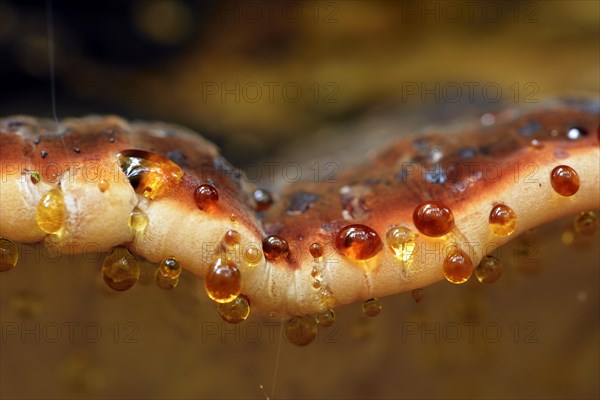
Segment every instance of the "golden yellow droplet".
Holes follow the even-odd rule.
[[[65,209],[64,198],[62,192],[59,188],[55,188],[46,193],[39,202],[36,208],[36,221],[41,230],[47,233],[52,234],[59,232],[63,228],[65,217]]]
[[[250,311],[250,304],[247,298],[242,295],[240,295],[233,300],[233,301],[225,303],[218,303],[217,310],[222,319],[229,323],[234,324],[240,323],[247,319],[249,315]]]
[[[415,237],[414,233],[409,228],[397,226],[399,227],[393,227],[388,230],[386,234],[386,243],[390,251],[400,260],[405,263],[411,259],[416,248]]]
[[[255,266],[259,264],[262,258],[262,250],[255,244],[250,244],[245,247],[243,251],[243,255],[244,259],[249,266]]]
[[[120,246],[114,248],[112,252],[105,258],[102,269],[102,272],[104,280],[109,287],[117,291],[124,291],[130,289],[138,280],[140,276],[140,269],[138,261],[135,258],[126,248]]]
[[[19,256],[18,249],[15,243],[9,240],[4,238],[0,238],[0,272],[5,272],[10,270],[15,267],[18,261]]]
[[[285,323],[285,335],[289,342],[299,346],[305,346],[313,342],[316,337],[317,331],[317,324],[314,318],[307,315],[302,316],[296,316],[292,318]]]
[[[378,315],[379,315],[382,310],[382,306],[381,301],[377,298],[374,298],[367,300],[363,303],[362,308],[364,315],[368,316],[369,317],[374,317]]]
[[[496,257],[490,256],[485,256],[476,268],[475,271],[476,276],[479,282],[484,283],[490,284],[496,282],[500,277],[502,273],[502,266],[500,262]]]
[[[325,287],[320,289],[319,293],[321,304],[326,308],[331,309],[334,307],[335,303],[335,298],[333,294],[329,288]]]
[[[325,327],[329,327],[333,325],[335,321],[335,315],[334,311],[329,309],[330,310],[325,310],[320,312],[316,314],[316,321],[319,326]]]
[[[163,290],[172,290],[178,285],[179,279],[178,277],[171,278],[171,277],[163,275],[160,268],[158,268],[155,273],[155,282],[158,287]]]
[[[129,227],[134,230],[141,233],[145,230],[147,226],[149,221],[147,216],[139,207],[135,207],[130,214],[128,221]]]

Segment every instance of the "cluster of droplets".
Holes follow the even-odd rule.
[[[250,299],[241,293],[241,274],[239,266],[230,254],[240,246],[241,238],[240,233],[235,230],[229,230],[224,234],[220,248],[214,262],[210,265],[205,277],[205,289],[208,296],[217,303],[217,311],[223,320],[229,323],[234,324],[240,323],[247,319],[250,313]]]
[[[313,258],[313,265],[310,272],[312,283],[312,287],[317,291],[321,305],[323,309],[317,316],[317,321],[319,325],[326,327],[332,325],[335,319],[335,315],[332,309],[335,303],[335,299],[329,286],[323,282],[321,271],[323,263],[324,249],[322,244],[316,242],[309,245],[309,252]]]

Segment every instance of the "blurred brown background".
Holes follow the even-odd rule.
[[[102,1],[76,2],[55,0],[52,7],[55,41],[57,114],[61,117],[108,112],[135,119],[162,120],[189,126],[219,144],[226,158],[242,168],[250,162],[292,152],[309,154],[325,143],[338,150],[357,141],[377,143],[377,132],[366,129],[358,136],[347,131],[375,126],[403,134],[432,122],[459,121],[484,109],[525,105],[559,95],[590,94],[597,97],[600,90],[600,5],[594,1],[413,1],[199,2],[178,0]],[[0,275],[0,316],[3,328],[0,346],[0,394],[2,398],[264,398],[274,392],[276,398],[597,398],[599,394],[599,264],[598,237],[565,245],[563,231],[570,221],[561,221],[531,234],[540,251],[535,263],[524,266],[514,262],[515,247],[507,247],[502,255],[508,269],[499,283],[487,288],[472,282],[458,288],[443,282],[425,290],[425,298],[417,305],[407,293],[386,299],[381,317],[365,320],[357,304],[339,310],[337,326],[321,333],[318,342],[302,350],[279,340],[279,328],[268,321],[252,320],[239,327],[222,326],[198,279],[189,275],[173,293],[162,293],[151,284],[153,267],[147,265],[142,283],[126,294],[107,293],[99,276],[100,257],[51,257],[38,248],[22,247],[23,262],[13,271]],[[45,1],[0,1],[0,114],[51,115],[47,22],[48,14]]]

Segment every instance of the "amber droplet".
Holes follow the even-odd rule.
[[[372,299],[367,300],[363,303],[362,308],[364,315],[370,317],[374,317],[378,315],[379,315],[382,310],[382,305],[380,299],[376,298],[372,298]]]
[[[444,274],[447,280],[452,283],[459,284],[466,282],[472,274],[473,270],[473,265],[471,260],[466,253],[459,249],[452,250],[445,259],[443,265]]]
[[[181,265],[178,260],[173,257],[168,257],[162,261],[159,267],[160,274],[166,277],[173,279],[179,277],[182,271]]]
[[[175,163],[155,153],[139,150],[124,150],[118,156],[120,167],[123,172],[131,183],[137,193],[143,195],[147,198],[152,200],[162,196],[180,184],[183,179],[184,171]]]
[[[253,198],[255,202],[257,211],[264,211],[270,208],[273,203],[273,199],[271,194],[269,191],[261,189],[256,189],[253,193]]]
[[[584,236],[591,236],[597,231],[598,227],[598,220],[596,214],[591,211],[589,212],[582,212],[575,218],[574,223],[574,227],[577,233]]]
[[[202,184],[195,189],[194,195],[194,199],[199,209],[204,210],[208,210],[216,205],[219,199],[219,195],[217,189],[211,185],[207,184]]]
[[[317,324],[314,318],[307,315],[302,316],[296,316],[292,318],[285,323],[285,333],[286,337],[290,343],[300,346],[305,346],[313,342],[316,337],[317,331]]]
[[[580,186],[580,180],[578,175],[576,171],[572,168],[565,165],[561,165],[554,168],[551,173],[551,184],[556,193],[562,196],[568,197],[574,195],[578,190]]]
[[[243,254],[244,259],[249,266],[256,266],[261,261],[262,257],[262,252],[256,244],[251,243],[244,247]]]
[[[234,262],[230,260],[225,260],[218,258],[214,264],[209,267],[205,279],[205,288],[206,292],[211,299],[219,303],[226,303],[232,301],[240,294],[241,286],[241,275],[239,270]]]
[[[413,290],[412,289],[411,295],[415,302],[418,303],[420,302],[424,295],[424,291],[422,288],[418,288]]]
[[[309,248],[309,251],[313,258],[316,260],[322,257],[323,255],[323,250],[324,252],[323,246],[319,243],[312,243]]]
[[[484,283],[490,284],[495,282],[499,279],[502,274],[502,266],[499,259],[495,257],[491,256],[485,256],[476,268],[475,271],[476,276],[479,282]]]
[[[378,235],[374,230],[367,226],[358,224],[353,224],[342,228],[337,234],[334,241],[334,245],[339,252],[349,258],[356,260],[365,260],[373,257],[379,253],[383,247],[383,243]]]
[[[65,218],[65,209],[64,198],[61,190],[57,188],[50,190],[42,197],[37,206],[36,211],[36,221],[41,230],[47,233],[52,234],[57,233],[63,226]]]
[[[501,237],[507,237],[515,232],[517,224],[517,217],[515,212],[508,206],[504,204],[499,204],[494,206],[489,215],[489,223],[490,229],[494,235]]]
[[[391,227],[386,234],[386,243],[389,249],[396,257],[404,262],[409,261],[413,254],[416,248],[415,237],[414,233],[410,229],[403,227]]]
[[[287,257],[289,250],[289,246],[286,240],[281,237],[273,235],[263,239],[262,246],[264,254],[267,260],[272,262],[277,260],[283,258]]]
[[[240,323],[246,320],[250,313],[250,304],[247,298],[243,295],[240,295],[233,300],[233,301],[225,303],[219,303],[217,306],[217,310],[222,319],[229,323],[234,324]]]
[[[98,184],[98,188],[100,191],[101,192],[105,192],[109,189],[110,185],[108,181],[105,179],[101,179]]]
[[[163,275],[160,268],[156,270],[155,275],[155,282],[158,287],[163,290],[172,290],[178,285],[179,279],[178,277],[173,278]]]
[[[138,207],[134,207],[129,217],[128,222],[128,226],[132,229],[139,232],[143,232],[146,228],[148,224],[148,218],[146,214]]]
[[[14,242],[4,238],[0,238],[0,272],[5,272],[10,270],[15,267],[18,261],[19,256],[18,249]]]
[[[228,246],[232,247],[240,243],[241,239],[241,236],[239,232],[235,230],[229,230],[225,233],[224,238],[224,243]]]
[[[441,202],[435,201],[428,201],[419,205],[415,210],[413,214],[413,222],[416,228],[422,233],[428,236],[435,237],[444,236],[450,232],[454,225],[454,217],[452,211],[446,205]]]
[[[138,281],[140,274],[140,269],[138,261],[135,258],[126,248],[118,246],[114,248],[110,254],[105,259],[103,263],[102,272],[104,280],[109,287],[117,291],[124,291],[130,289]]]
[[[316,318],[315,318],[318,325],[324,327],[329,327],[333,325],[335,321],[335,314],[333,310],[329,309],[320,312],[316,314]]]

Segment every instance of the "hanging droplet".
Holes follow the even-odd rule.
[[[251,243],[244,247],[243,256],[246,263],[250,266],[255,266],[259,264],[262,259],[262,252],[257,245]]]
[[[110,185],[108,181],[105,179],[101,179],[98,184],[98,189],[101,190],[99,191],[104,193],[105,192],[109,189]]]
[[[508,206],[504,204],[499,204],[494,206],[489,215],[489,223],[490,229],[494,235],[501,237],[506,237],[512,234],[516,230],[517,222],[517,217],[515,212]]]
[[[428,201],[419,205],[413,212],[413,222],[416,228],[422,233],[428,236],[435,237],[440,237],[449,233],[454,226],[454,217],[452,211],[444,203],[436,201]]]
[[[195,189],[194,195],[194,199],[196,204],[199,209],[204,210],[209,210],[216,205],[219,199],[219,195],[217,189],[211,185],[207,184],[202,184]]]
[[[388,230],[386,234],[386,243],[390,251],[400,260],[405,263],[411,259],[416,248],[415,237],[414,233],[410,229],[398,226],[400,227],[393,227]]]
[[[273,235],[263,239],[262,246],[264,255],[266,259],[272,262],[283,258],[287,257],[289,253],[289,246],[286,240],[279,236]]]
[[[235,230],[230,230],[225,233],[224,238],[224,242],[227,246],[232,247],[240,243],[241,239],[241,237],[240,233]]]
[[[331,309],[335,306],[335,298],[332,292],[328,286],[324,286],[326,287],[321,288],[319,292],[320,301],[322,305],[326,308]]]
[[[501,277],[502,273],[502,266],[499,259],[495,257],[491,256],[485,256],[476,268],[475,271],[476,276],[479,282],[484,283],[490,284],[495,282]]]
[[[184,171],[175,163],[157,154],[141,150],[124,150],[118,156],[120,167],[138,194],[142,194],[147,198],[153,200],[162,196],[179,185],[183,179]]]
[[[206,292],[211,299],[219,303],[226,303],[232,301],[240,294],[241,286],[241,275],[239,269],[233,261],[229,260],[223,260],[222,258],[218,258],[214,264],[209,267],[205,279],[205,288]]]
[[[273,200],[272,196],[269,191],[261,189],[256,189],[253,193],[253,198],[255,202],[256,206],[255,207],[256,211],[266,211],[273,204]]]
[[[119,246],[114,248],[110,254],[105,259],[103,263],[102,272],[104,280],[109,287],[117,291],[124,291],[130,289],[138,281],[140,274],[140,270],[139,263],[131,253],[124,247]]]
[[[292,318],[285,323],[285,331],[286,337],[289,342],[299,346],[305,346],[313,342],[316,337],[317,331],[317,324],[314,318],[307,315],[302,316],[296,316]]]
[[[14,242],[4,238],[0,238],[0,272],[5,272],[10,270],[15,267],[18,261],[19,254],[18,249]]]
[[[179,279],[178,277],[173,278],[166,276],[162,274],[160,268],[156,270],[155,275],[155,282],[158,287],[163,290],[172,290],[178,285]]]
[[[424,289],[420,288],[419,288],[412,290],[411,295],[413,299],[416,303],[419,303],[423,297],[424,295]]]
[[[333,310],[329,309],[328,310],[324,310],[316,314],[316,318],[315,318],[318,325],[324,327],[329,327],[333,325],[335,321],[335,314]]]
[[[132,229],[140,233],[144,231],[148,224],[148,218],[146,214],[138,207],[134,207],[134,208],[130,214],[128,221],[128,226]]]
[[[309,251],[311,255],[315,260],[315,261],[322,257],[323,255],[323,250],[324,252],[323,246],[319,243],[312,243],[309,248]]]
[[[240,295],[233,300],[233,301],[225,303],[219,303],[217,306],[217,310],[222,319],[229,323],[234,324],[240,323],[247,319],[249,315],[250,311],[250,304],[247,298],[243,295]]]
[[[445,259],[443,265],[444,274],[447,280],[452,283],[459,284],[466,282],[472,274],[473,270],[473,265],[471,260],[466,253],[459,249],[452,250]]]
[[[364,315],[370,317],[374,317],[380,314],[380,313],[382,309],[382,305],[380,299],[376,298],[372,298],[372,299],[367,300],[363,303],[362,308]]]
[[[174,279],[179,277],[182,271],[182,267],[178,260],[173,257],[168,257],[162,261],[160,265],[158,271],[159,269],[160,274],[166,277]]]
[[[373,257],[379,253],[384,246],[378,234],[371,228],[367,226],[358,224],[353,224],[342,228],[337,234],[335,238],[334,244],[337,250],[345,256],[354,260],[365,260]]]
[[[582,212],[575,218],[574,223],[574,227],[577,233],[584,236],[591,236],[597,231],[598,227],[598,220],[596,214],[591,211],[589,212]]]
[[[556,193],[562,196],[568,197],[574,195],[578,190],[580,186],[580,180],[578,175],[576,171],[572,168],[565,165],[561,165],[554,168],[551,173],[551,184]]]
[[[40,200],[36,208],[36,221],[40,229],[45,232],[51,234],[59,232],[63,228],[65,217],[65,209],[64,198],[62,192],[58,187],[47,192]]]

